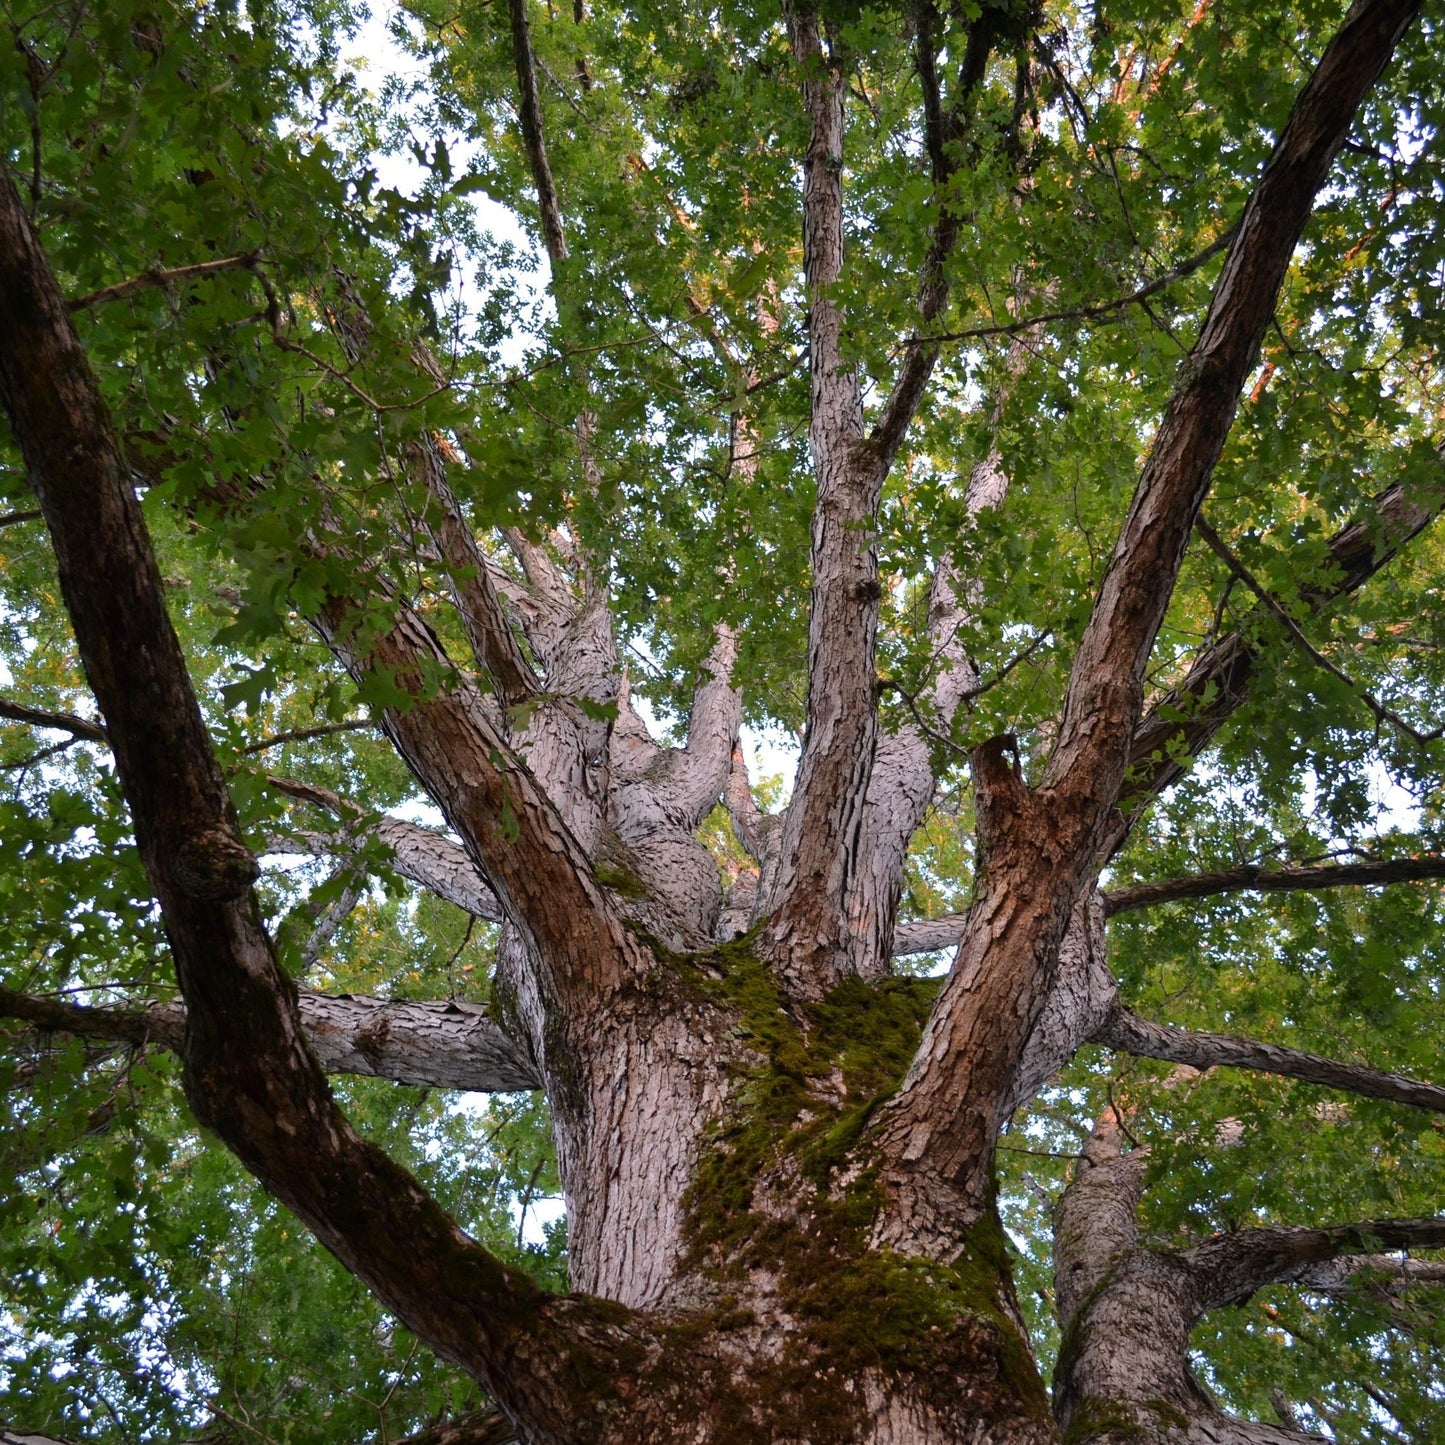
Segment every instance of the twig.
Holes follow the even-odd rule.
[[[375,726],[370,719],[356,719],[341,722],[285,731],[274,736],[248,745],[241,749],[242,755],[251,755],[285,743],[310,740],[315,738],[347,732],[367,730]]]

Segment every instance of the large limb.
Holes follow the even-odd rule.
[[[1202,328],[1161,422],[1073,664],[1055,749],[1038,788],[1028,787],[1007,755],[1008,740],[996,739],[974,752],[981,878],[954,964],[904,1086],[880,1116],[879,1133],[893,1205],[879,1231],[884,1241],[938,1250],[987,1209],[994,1149],[1029,1036],[1044,1005],[1065,928],[1091,873],[1122,783],[1143,697],[1145,666],[1172,591],[1194,523],[1289,261],[1319,189],[1359,106],[1418,8],[1416,0],[1367,0],[1351,9],[1299,97],[1252,195],[1231,245]]]
[[[1135,1210],[1141,1194],[1147,1150],[1122,1151],[1120,1125],[1111,1110],[1094,1131],[1057,1211],[1055,1234],[1056,1295],[1064,1336],[1054,1382],[1054,1408],[1066,1437],[1083,1445],[1119,1445],[1142,1437],[1168,1445],[1299,1445],[1300,1433],[1280,1426],[1244,1421],[1220,1411],[1196,1381],[1189,1365],[1191,1330],[1207,1310],[1241,1301],[1267,1283],[1292,1282],[1306,1285],[1329,1261],[1370,1251],[1439,1246],[1445,1239],[1445,1219],[1375,1221],[1320,1229],[1268,1228],[1223,1235],[1187,1251],[1150,1250],[1139,1245]]]
[[[441,1001],[399,1002],[352,995],[335,996],[302,992],[297,999],[301,1025],[316,1059],[326,1072],[380,1077],[411,1085],[482,1092],[539,1089],[538,1073],[527,1052],[494,1022],[486,1009],[473,1004]],[[58,1032],[136,1046],[155,1044],[179,1053],[183,1047],[187,1011],[184,1003],[159,1004],[143,1009],[85,1007],[0,989],[0,1017],[20,1019],[47,1033]]]
[[[391,621],[370,627],[364,648],[356,643],[359,619],[352,603],[336,598],[326,604],[316,620],[329,645],[355,678],[362,681],[379,672],[413,695],[408,706],[385,708],[381,722],[396,748],[439,807],[479,871],[489,880],[507,918],[522,931],[539,968],[539,982],[552,1007],[573,1006],[585,1015],[649,968],[652,957],[625,925],[623,917],[595,875],[590,858],[545,789],[491,721],[474,684],[457,676],[437,638],[410,604],[395,596],[387,599]]]
[[[820,994],[846,970],[849,951],[845,907],[877,735],[875,662],[880,590],[874,534],[886,463],[864,444],[862,400],[856,368],[845,356],[845,318],[834,293],[844,266],[843,166],[845,70],[823,41],[816,2],[804,0],[786,12],[811,130],[804,159],[803,238],[808,301],[811,402],[810,438],[817,495],[812,521],[812,576],[805,739],[782,840],[775,908],[765,937],[764,950],[791,989],[801,994]]]
[[[615,1378],[613,1350],[625,1327],[601,1322],[588,1303],[549,1299],[467,1237],[410,1175],[356,1133],[334,1102],[304,1033],[293,986],[276,962],[251,886],[260,871],[244,843],[165,605],[161,578],[110,420],[55,280],[9,176],[0,174],[0,393],[51,534],[60,582],[85,668],[106,725],[141,855],[162,912],[187,1012],[183,1078],[197,1117],[422,1339],[470,1372],[542,1441],[569,1436],[575,1422],[566,1376],[579,1357],[591,1357],[598,1379]]]

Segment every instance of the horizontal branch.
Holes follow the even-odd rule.
[[[481,1005],[451,1001],[392,1001],[363,996],[301,993],[299,1005],[303,1029],[320,1065],[329,1073],[380,1077],[417,1086],[484,1092],[530,1090],[541,1086],[527,1052],[504,1033]],[[82,1006],[0,988],[0,1017],[21,1020],[39,1030],[142,1047],[152,1044],[178,1052],[183,1044],[186,1010],[180,1002],[133,1009]]]
[[[1350,886],[1374,886],[1445,878],[1445,857],[1434,855],[1343,864],[1271,867],[1256,864],[1125,887],[1102,894],[1106,916],[1176,901],[1238,891],[1274,892],[1318,890]]]
[[[1094,1035],[1094,1041],[1114,1050],[1185,1065],[1202,1071],[1218,1066],[1252,1069],[1358,1094],[1445,1113],[1445,1087],[1405,1076],[1338,1061],[1307,1052],[1224,1034],[1186,1030],[1145,1020],[1122,1005],[1117,1007]]]
[[[1060,321],[1085,321],[1105,318],[1144,302],[1177,282],[1194,274],[1230,244],[1238,228],[1238,222],[1200,251],[1130,292],[1106,300],[1077,307],[1046,311],[1005,323],[983,325],[956,331],[920,336],[905,343],[910,346],[927,346],[950,342],[1018,336]]]
[[[1411,1286],[1445,1284],[1445,1259],[1388,1258],[1367,1254],[1351,1254],[1304,1267],[1293,1275],[1290,1282],[1310,1291],[1330,1295],[1358,1292],[1365,1288],[1395,1294]]]
[[[73,312],[92,308],[149,289],[164,288],[178,282],[235,270],[254,270],[258,259],[255,252],[172,268],[156,268],[66,302],[68,309]]]
[[[501,903],[462,846],[434,830],[386,815],[373,816],[328,789],[297,780],[272,776],[267,780],[278,792],[321,808],[344,822],[344,828],[327,834],[305,830],[291,836],[273,838],[268,845],[278,852],[293,846],[313,856],[334,856],[354,851],[361,838],[374,838],[392,851],[391,867],[400,874],[471,914],[496,923],[502,919]]]
[[[1179,1258],[1192,1271],[1198,1291],[1197,1306],[1200,1312],[1241,1301],[1267,1284],[1295,1282],[1321,1263],[1346,1255],[1377,1254],[1408,1248],[1445,1248],[1445,1215],[1427,1218],[1375,1220],[1317,1228],[1299,1227],[1263,1227],[1222,1235],[1182,1253]]]
[[[73,714],[56,712],[30,707],[0,697],[0,718],[42,728],[66,732],[75,738],[86,741],[108,742],[106,729],[100,723]]]

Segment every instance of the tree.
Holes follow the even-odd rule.
[[[348,62],[345,8],[73,2],[11,9],[0,211],[0,390],[8,423],[5,879],[11,1189],[4,1228],[7,1414],[21,1433],[454,1441],[1245,1441],[1437,1438],[1441,1349],[1439,995],[1441,552],[1428,527],[1441,506],[1439,31],[1412,0],[1255,7],[786,4],[779,16],[743,8],[414,6],[394,23],[426,71],[371,95]],[[802,730],[797,777],[785,807],[747,776],[743,721]],[[547,258],[546,296],[525,288],[526,253],[484,232],[470,198],[483,191],[525,219]],[[527,1245],[526,1210],[550,1187],[566,1197],[566,1247]],[[510,1094],[479,1119],[419,1090]],[[383,156],[411,153],[415,183],[382,180]],[[288,1214],[246,1188],[214,1137]],[[292,1239],[295,1216],[340,1265]],[[943,975],[906,960],[947,949]]]

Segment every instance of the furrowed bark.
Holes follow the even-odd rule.
[[[526,1277],[501,1265],[461,1232],[409,1174],[357,1135],[335,1105],[302,1030],[293,986],[276,964],[251,888],[259,869],[244,843],[165,608],[162,582],[111,423],[61,295],[8,174],[0,175],[0,392],[52,536],[62,588],[86,671],[102,712],[143,860],[160,904],[187,1010],[183,1079],[195,1114],[413,1331],[475,1375],[513,1414],[528,1417],[537,1440],[560,1439],[573,1429],[573,1406],[562,1383],[583,1357],[610,1360],[625,1331],[597,1320],[590,1305],[546,1300]]]
[[[514,60],[519,90],[519,119],[539,206],[544,243],[550,259],[554,265],[567,257],[568,253],[558,198],[546,150],[533,54],[525,0],[507,0]]]
[[[1142,703],[1145,667],[1217,460],[1295,245],[1352,118],[1418,8],[1417,0],[1367,0],[1351,9],[1295,104],[1232,241],[1203,326],[1161,422],[1072,666],[1056,745],[1039,788],[1028,788],[1005,756],[1007,741],[996,739],[973,754],[982,874],[953,968],[902,1090],[880,1114],[878,1132],[893,1209],[878,1236],[886,1242],[926,1241],[935,1249],[986,1209],[993,1152],[1026,1045],[1044,1005],[1069,916],[1087,883],[1120,791]]]
[[[1339,1061],[1298,1050],[1229,1035],[1182,1029],[1145,1020],[1122,1005],[1116,1005],[1092,1036],[1094,1041],[1117,1051],[1177,1063],[1201,1070],[1221,1066],[1250,1069],[1435,1111],[1445,1111],[1445,1087],[1401,1075]]]
[[[810,438],[817,494],[812,523],[807,718],[806,735],[784,828],[775,903],[764,949],[791,991],[815,997],[843,976],[849,954],[846,901],[877,738],[875,658],[880,589],[874,540],[875,518],[887,464],[863,443],[862,401],[856,370],[844,357],[845,318],[833,292],[843,273],[844,239],[842,184],[846,77],[840,63],[824,49],[816,4],[789,6],[787,16],[811,132],[804,161],[804,264],[808,290],[811,391]]]
[[[529,1055],[477,1005],[445,1001],[398,1002],[353,995],[334,996],[302,992],[297,1000],[302,1028],[320,1066],[329,1073],[373,1076],[422,1087],[488,1092],[529,1090],[541,1087],[537,1070]],[[187,1011],[183,1003],[158,1004],[142,1009],[87,1007],[32,997],[0,987],[0,1017],[21,1019],[43,1032],[63,1032],[82,1037],[121,1042],[138,1047],[151,1044],[182,1052]]]
[[[479,694],[468,679],[458,679],[442,647],[420,616],[401,599],[392,597],[393,621],[377,631],[363,654],[347,640],[356,622],[351,604],[332,601],[318,620],[329,645],[359,681],[379,670],[419,697],[409,708],[386,708],[381,722],[394,745],[455,830],[476,867],[489,880],[508,919],[522,929],[542,971],[542,987],[557,1006],[569,1001],[587,1012],[653,966],[650,953],[627,930],[616,906],[596,879],[590,859],[548,795],[488,718]],[[426,695],[424,679],[455,678]]]
[[[1216,1411],[1187,1368],[1188,1339],[1196,1318],[1192,1272],[1176,1257],[1138,1247],[1135,1212],[1142,1190],[1145,1151],[1122,1154],[1117,1120],[1111,1115],[1100,1121],[1060,1202],[1055,1225],[1055,1290],[1065,1336],[1054,1378],[1054,1412],[1072,1445],[1123,1445],[1143,1438],[1164,1445],[1287,1445],[1298,1445],[1298,1434],[1273,1427],[1252,1427]]]

